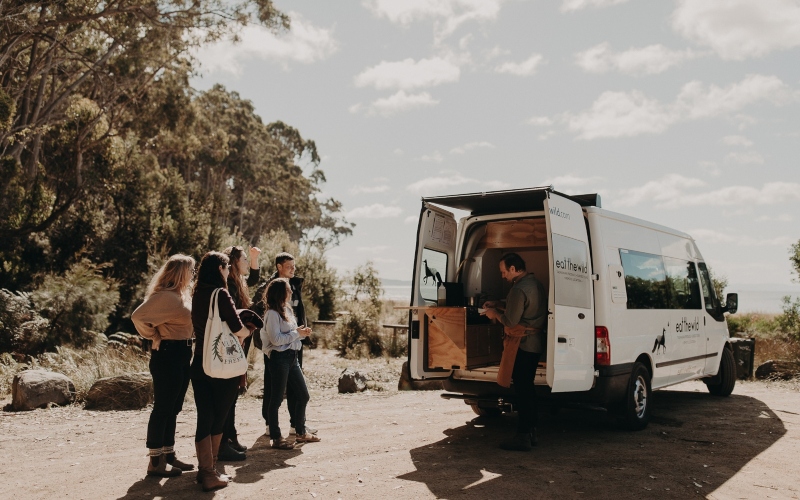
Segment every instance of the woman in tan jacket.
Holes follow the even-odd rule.
[[[194,469],[194,465],[182,462],[176,458],[174,450],[177,415],[181,410],[190,380],[190,363],[192,356],[193,328],[191,314],[191,284],[196,260],[189,256],[177,254],[170,257],[151,280],[143,303],[134,311],[131,318],[139,334],[152,341],[152,350],[149,368],[153,379],[154,403],[148,424],[146,445],[149,449],[150,459],[147,470],[148,475],[163,477],[173,477]]]

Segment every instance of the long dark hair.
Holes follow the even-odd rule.
[[[264,300],[268,309],[276,311],[284,321],[289,321],[285,312],[291,295],[289,291],[289,281],[285,278],[276,278],[268,284]]]
[[[221,274],[219,267],[229,265],[230,260],[225,254],[214,251],[209,251],[202,258],[198,269],[193,293],[197,291],[198,287],[202,285],[209,285],[218,288],[223,288],[227,289],[227,285]]]
[[[240,304],[242,308],[249,308],[251,305],[251,300],[249,296],[249,291],[239,272],[238,262],[244,257],[244,249],[240,246],[227,247],[223,252],[230,257],[231,270],[228,279],[233,281],[235,285],[234,289],[229,291],[233,297],[235,303]]]

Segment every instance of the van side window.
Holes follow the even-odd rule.
[[[715,293],[708,269],[705,263],[699,261],[698,266],[700,275],[700,279],[705,306],[706,311],[717,321],[724,321],[724,316],[721,311],[721,307],[718,299]]]
[[[625,275],[625,281],[627,296],[627,309],[667,309],[669,303],[667,278],[662,257],[658,255],[649,254],[630,250],[620,249],[620,256]]]
[[[697,274],[694,263],[674,258],[664,257],[664,261],[669,287],[669,309],[701,309],[702,305],[700,295],[700,288]]]
[[[437,302],[438,284],[446,280],[447,273],[448,257],[446,253],[427,248],[423,248],[422,255],[422,261],[418,278],[420,294],[425,301]]]

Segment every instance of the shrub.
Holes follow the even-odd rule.
[[[23,292],[19,292],[15,293],[5,289],[0,289],[0,352],[10,352],[15,350],[14,341],[15,337],[23,324],[40,318],[35,311],[29,295]]]
[[[346,279],[346,283],[352,288],[352,293],[343,307],[348,313],[337,326],[336,333],[338,341],[337,348],[342,356],[357,358],[363,356],[377,357],[384,354],[385,347],[381,332],[380,320],[382,308],[382,302],[380,298],[383,293],[379,279],[372,263],[357,267],[351,275]]]
[[[793,303],[790,296],[785,296],[783,299],[783,313],[774,318],[779,330],[797,339],[800,340],[800,298],[795,298]]]

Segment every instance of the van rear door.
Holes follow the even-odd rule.
[[[455,258],[457,224],[452,213],[423,201],[419,223],[412,284],[412,293],[411,306],[437,306],[438,283],[453,279],[457,265]],[[411,379],[445,378],[450,375],[451,369],[430,369],[427,365],[427,345],[425,327],[419,323],[423,315],[413,308],[409,314],[410,333],[409,338],[409,366]]]
[[[581,205],[549,191],[544,203],[547,230],[549,262],[551,273],[548,301],[549,305],[547,348],[547,381],[553,392],[586,391],[593,386],[595,349],[594,326],[594,307],[591,263],[587,230]]]

